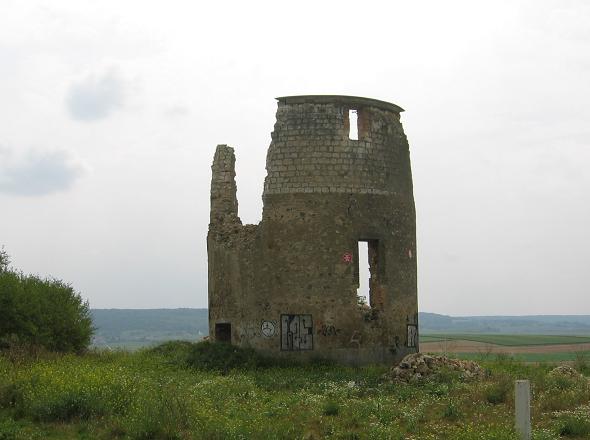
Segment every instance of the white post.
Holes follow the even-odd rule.
[[[515,383],[515,426],[521,440],[530,440],[531,438],[530,400],[530,382],[527,380],[517,380]]]

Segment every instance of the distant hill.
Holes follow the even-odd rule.
[[[96,330],[94,345],[99,346],[134,348],[150,345],[173,339],[199,340],[208,334],[208,309],[196,309],[184,308],[182,309],[92,309],[92,315]],[[528,316],[488,316],[456,317],[431,313],[422,312],[418,315],[421,334],[446,333],[516,334],[571,335],[590,335],[590,315],[550,315]]]
[[[558,335],[590,335],[590,315],[541,315],[519,316],[481,316],[457,317],[421,312],[419,316],[420,333],[466,333],[529,334]]]
[[[94,346],[101,346],[133,348],[155,344],[163,341],[175,339],[190,340],[199,340],[208,334],[208,309],[195,309],[183,308],[181,309],[95,309],[91,311],[96,331],[94,341]]]

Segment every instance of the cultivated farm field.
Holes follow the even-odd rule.
[[[443,371],[427,380],[411,383],[391,382],[388,368],[381,366],[359,368],[341,367],[318,361],[310,365],[292,365],[265,360],[248,351],[206,343],[171,342],[152,349],[133,352],[91,352],[84,355],[45,354],[34,356],[5,353],[0,356],[0,439],[308,439],[517,439],[513,426],[513,383],[515,379],[531,379],[533,386],[533,423],[535,440],[567,438],[581,439],[590,437],[590,390],[587,363],[575,366],[587,376],[555,376],[551,374],[552,364],[528,365],[504,356],[481,362],[486,371],[485,379],[465,381],[451,371]]]
[[[590,361],[590,337],[586,336],[530,335],[465,334],[430,334],[420,336],[420,351],[427,353],[439,353],[452,354],[456,357],[470,359],[484,359],[497,355],[508,355],[525,362],[558,362],[584,360]]]
[[[520,334],[516,335],[496,334],[427,334],[420,337],[420,342],[428,343],[429,342],[438,342],[446,340],[459,341],[469,341],[486,343],[504,346],[522,346],[539,345],[543,346],[550,345],[565,345],[590,344],[590,336],[554,335],[536,335]]]

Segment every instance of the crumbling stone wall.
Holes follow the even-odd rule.
[[[263,217],[259,225],[242,225],[238,216],[233,149],[224,145],[217,146],[212,169],[211,220],[208,238],[209,270],[209,312],[211,337],[279,356],[313,358],[324,357],[351,364],[394,362],[418,350],[415,230],[415,214],[408,144],[400,120],[401,108],[390,103],[364,98],[337,96],[298,96],[278,98],[277,117],[267,157]],[[368,241],[370,266],[370,305],[358,304],[357,289],[359,284],[358,241]],[[349,109],[358,112],[358,140],[349,139]]]

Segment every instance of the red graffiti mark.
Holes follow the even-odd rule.
[[[352,253],[348,252],[345,252],[342,257],[342,261],[345,263],[350,263],[353,261],[353,257]]]

